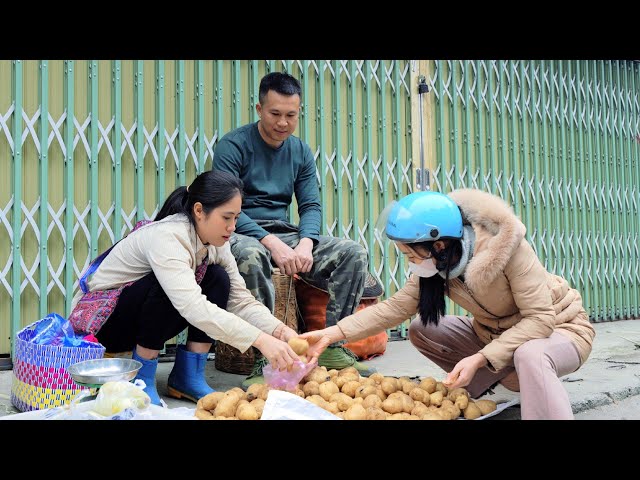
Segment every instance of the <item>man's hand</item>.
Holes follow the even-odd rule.
[[[282,273],[288,275],[292,275],[300,271],[302,267],[302,262],[298,257],[297,253],[273,234],[269,234],[259,241],[270,251],[273,260]]]
[[[457,363],[451,372],[449,372],[446,378],[442,383],[450,390],[461,387],[466,387],[472,380],[477,370],[487,365],[487,360],[480,352],[464,358]]]
[[[294,249],[300,262],[301,262],[302,266],[299,272],[306,273],[310,271],[313,264],[313,257],[312,253],[313,247],[313,241],[309,238],[302,238],[298,244]]]

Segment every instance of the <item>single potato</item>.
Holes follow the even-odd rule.
[[[288,342],[288,343],[297,355],[302,356],[300,355],[305,355],[309,347],[307,340],[297,337],[292,337]]]

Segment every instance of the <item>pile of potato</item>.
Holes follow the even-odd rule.
[[[366,379],[352,366],[341,370],[328,370],[320,365],[310,372],[302,381],[293,393],[346,420],[451,420],[462,416],[467,419],[475,419],[496,410],[496,402],[489,400],[471,400],[465,388],[457,388],[449,391],[446,386],[430,377],[415,381],[407,377],[385,377],[377,372]],[[237,386],[225,392],[214,392],[198,400],[195,416],[200,419],[215,420],[259,420],[270,388],[266,385],[255,384],[250,386],[246,392]]]

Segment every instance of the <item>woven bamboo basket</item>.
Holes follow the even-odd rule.
[[[297,315],[297,301],[295,291],[295,280],[293,276],[288,276],[281,273],[278,268],[275,268],[272,275],[272,279],[275,291],[275,297],[274,316],[281,320],[288,326],[298,332]],[[217,370],[235,374],[247,375],[251,372],[256,359],[261,355],[259,351],[253,347],[242,353],[237,349],[223,342],[216,341],[215,352],[215,366]]]
[[[295,286],[296,279],[292,276],[290,276],[280,273],[279,269],[275,268],[272,275],[272,279],[275,291],[275,299],[274,316],[281,320],[289,327],[298,332],[298,318],[297,313],[298,309]]]

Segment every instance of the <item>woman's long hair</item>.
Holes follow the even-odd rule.
[[[188,187],[182,186],[175,189],[168,197],[155,218],[156,221],[177,213],[184,213],[195,227],[195,220],[193,216],[193,205],[197,202],[201,203],[205,214],[219,206],[225,204],[238,194],[243,195],[243,183],[241,179],[230,173],[224,171],[213,170],[200,173]]]
[[[462,253],[462,246],[460,241],[456,239],[452,239],[444,250],[436,254],[433,246],[434,242],[432,241],[411,244],[411,248],[431,252],[437,259],[436,267],[441,271],[445,272],[445,279],[439,273],[427,278],[421,277],[419,280],[419,295],[418,312],[425,327],[429,324],[438,325],[440,317],[445,315],[446,311],[445,296],[449,291],[448,285],[449,279],[449,273],[451,268],[455,266],[455,259],[459,259]],[[431,259],[423,260],[424,261],[431,261]]]

